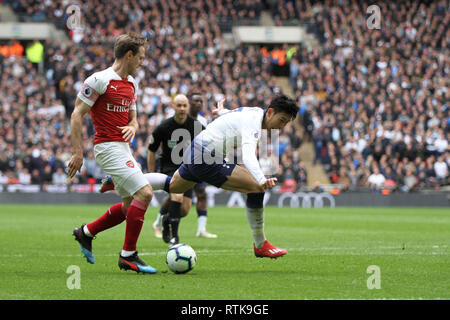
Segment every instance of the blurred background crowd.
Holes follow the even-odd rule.
[[[82,29],[70,30],[66,27],[68,1],[7,0],[15,12],[25,20],[51,22],[68,33],[69,45],[53,41],[29,42],[6,41],[0,44],[0,184],[66,184],[65,167],[71,153],[69,120],[77,94],[85,78],[94,72],[109,67],[113,61],[112,46],[117,35],[131,31],[138,31],[147,37],[149,45],[146,61],[135,76],[140,88],[137,101],[140,127],[133,144],[134,155],[146,172],[146,156],[150,133],[164,119],[172,115],[171,100],[176,93],[201,92],[205,98],[204,116],[212,121],[211,109],[217,101],[225,97],[229,108],[240,106],[267,106],[272,96],[284,90],[275,78],[281,74],[289,77],[290,89],[301,108],[298,119],[286,127],[280,135],[280,150],[259,159],[263,169],[280,162],[276,172],[283,191],[293,191],[306,186],[308,174],[298,150],[302,143],[312,142],[314,149],[314,162],[323,166],[330,184],[338,185],[341,190],[354,190],[365,188],[378,192],[385,188],[407,192],[427,188],[439,188],[449,182],[450,154],[449,76],[450,14],[447,1],[419,2],[411,1],[378,3],[382,13],[380,29],[368,29],[366,25],[368,1],[234,0],[152,1],[140,0],[103,2],[91,0],[80,2]],[[320,44],[313,48],[295,44],[276,46],[241,44],[235,46],[223,36],[235,24],[259,24],[263,10],[270,13],[277,26],[303,24]],[[85,159],[83,171],[75,183],[98,183],[103,174],[93,157],[93,128],[90,117],[86,117],[83,132]]]

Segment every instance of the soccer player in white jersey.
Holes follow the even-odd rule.
[[[144,60],[147,42],[145,38],[135,33],[130,33],[119,36],[115,42],[114,49],[115,60],[112,66],[102,71],[94,73],[86,79],[76,99],[74,111],[71,116],[71,134],[73,154],[68,164],[69,171],[68,175],[71,180],[80,169],[83,162],[82,137],[82,119],[90,111],[96,133],[94,137],[94,154],[97,162],[112,178],[116,188],[123,201],[112,206],[100,217],[96,220],[73,230],[73,234],[80,245],[82,252],[89,263],[95,262],[92,250],[92,239],[96,234],[126,221],[125,239],[118,263],[120,269],[131,270],[144,273],[156,273],[155,269],[144,262],[139,258],[136,249],[136,245],[143,225],[145,213],[153,195],[152,188],[132,155],[129,144],[133,139],[138,128],[137,115],[135,102],[138,88],[132,75]]]
[[[263,204],[265,190],[274,188],[277,178],[266,178],[259,164],[256,154],[257,144],[261,136],[262,129],[270,130],[284,128],[288,122],[295,118],[299,109],[295,101],[284,95],[277,95],[270,103],[267,109],[255,107],[244,107],[233,110],[223,110],[223,100],[218,105],[220,117],[212,122],[199,134],[194,138],[190,146],[184,151],[182,164],[172,177],[159,173],[148,173],[144,175],[155,190],[163,189],[171,193],[182,193],[191,188],[197,183],[206,182],[217,187],[247,194],[247,217],[254,240],[254,254],[258,257],[265,257],[276,258],[286,254],[286,250],[278,248],[265,239],[264,228],[264,208]],[[225,161],[225,155],[234,147],[241,148],[243,166]]]

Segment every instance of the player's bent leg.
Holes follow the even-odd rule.
[[[246,208],[247,206],[246,212],[247,218],[252,231],[252,233],[254,240],[254,252],[255,256],[261,258],[266,257],[273,258],[277,258],[286,254],[288,254],[286,250],[276,247],[266,240],[264,232],[264,193],[249,193],[247,195]]]
[[[199,186],[199,184],[197,184],[194,189],[197,197],[197,209],[200,210],[207,210],[207,200],[206,189],[204,185]]]
[[[155,237],[160,238],[162,238],[162,228],[163,230],[162,224],[162,220],[164,216],[168,213],[168,209],[170,200],[170,196],[167,196],[161,205],[161,207],[156,219],[152,225]]]
[[[151,186],[147,184],[135,193],[126,214],[126,226],[125,239],[122,252],[122,255],[125,256],[133,254],[136,249],[136,244],[142,228],[146,211],[152,198],[153,194]]]
[[[242,193],[253,193],[264,192],[264,189],[260,186],[247,169],[240,166],[236,165],[233,170],[231,175],[227,177],[227,181],[223,184],[221,186],[222,189],[241,192]]]
[[[186,217],[189,213],[192,203],[192,198],[184,195],[183,198],[181,208],[181,218],[182,218]]]
[[[133,199],[136,200],[144,202],[148,204],[150,203],[153,197],[153,190],[151,185],[149,184],[147,184],[147,185],[140,189],[133,195]]]
[[[93,237],[90,237],[85,234],[83,230],[85,226],[86,225],[81,225],[81,226],[74,229],[72,233],[72,234],[75,238],[75,239],[79,244],[82,252],[88,263],[94,264],[95,260],[94,256],[92,252],[92,243]]]
[[[92,241],[98,233],[113,227],[121,223],[125,220],[127,211],[130,204],[131,198],[125,198],[122,203],[117,203],[113,205],[101,216],[97,219],[90,223],[74,229],[72,234],[78,242],[81,248],[82,253],[89,263],[94,264],[95,260],[94,255],[92,249]]]
[[[126,227],[124,245],[119,257],[118,265],[120,269],[129,270],[146,273],[155,273],[156,269],[148,265],[139,258],[136,250],[136,246],[144,221],[145,214],[153,195],[152,187],[148,184],[146,184],[133,194],[133,198],[129,206],[126,217]]]
[[[126,217],[126,213],[130,206],[133,199],[133,197],[132,196],[128,197],[122,198],[123,207],[125,211],[124,214]]]
[[[178,194],[170,193],[170,200],[168,210],[168,214],[164,216],[162,222],[163,226],[162,235],[163,241],[172,245],[179,243],[178,228],[181,217],[181,206],[183,199],[183,194]]]
[[[197,202],[196,206],[197,212],[197,230],[196,237],[205,238],[217,238],[217,235],[209,232],[206,230],[207,220],[207,200],[206,189],[204,184],[197,184],[194,188],[197,198]]]
[[[183,193],[187,191],[192,188],[197,182],[192,181],[182,178],[179,172],[179,170],[177,170],[172,177],[170,181],[169,187],[170,193]]]

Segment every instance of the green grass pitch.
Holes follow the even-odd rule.
[[[450,299],[450,213],[448,208],[347,208],[300,209],[267,207],[265,211],[265,224],[266,236],[272,243],[289,251],[286,256],[276,260],[256,258],[253,254],[251,233],[245,215],[245,209],[220,207],[209,208],[208,231],[218,234],[218,239],[200,239],[195,237],[197,223],[195,208],[180,224],[181,242],[189,244],[197,251],[198,265],[188,274],[176,275],[168,271],[165,261],[166,244],[153,236],[152,225],[158,208],[149,208],[138,245],[141,258],[159,271],[154,275],[146,275],[120,270],[117,265],[118,255],[123,243],[125,228],[123,224],[99,234],[93,244],[96,263],[90,266],[82,256],[79,246],[71,234],[73,228],[96,219],[107,210],[108,205],[0,205],[0,300],[45,299],[142,299],[151,300],[164,299],[213,300],[332,299]],[[69,266],[78,266],[80,273],[80,289],[69,289],[67,282],[72,273],[67,273]],[[378,283],[380,289],[367,287],[374,284]],[[379,272],[373,271],[375,265]]]

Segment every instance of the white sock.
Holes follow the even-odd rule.
[[[122,250],[121,252],[121,256],[124,257],[128,257],[134,254],[136,251],[130,251]]]
[[[164,190],[165,185],[167,177],[169,177],[167,175],[160,173],[152,172],[154,173],[148,173],[144,174],[145,177],[152,187],[153,190]]]
[[[198,216],[198,227],[197,231],[198,233],[205,232],[206,230],[207,216]]]
[[[86,224],[83,228],[83,231],[85,235],[89,237],[93,237],[93,236],[89,231],[87,227],[87,226]]]
[[[159,212],[157,216],[157,217],[153,225],[156,227],[161,227],[162,225],[162,216]]]
[[[266,239],[265,237],[264,230],[264,208],[252,209],[254,208],[247,208],[247,219],[251,228],[254,240],[255,247],[258,248],[262,247]]]

